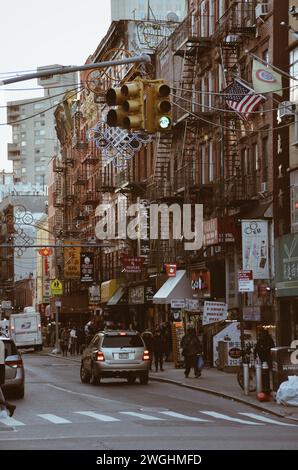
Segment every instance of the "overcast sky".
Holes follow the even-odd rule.
[[[71,65],[82,65],[88,56],[94,51],[110,25],[110,0],[86,0],[79,2],[72,0],[9,0],[1,2],[0,43],[0,79],[6,78],[6,73],[34,69],[38,66],[54,64]],[[0,124],[6,123],[6,101],[25,99],[42,95],[38,90],[11,91],[11,88],[30,88],[37,87],[36,81],[30,81],[20,82],[10,86],[0,87]],[[12,165],[7,160],[7,143],[11,141],[11,135],[10,126],[0,125],[0,169],[12,170]]]

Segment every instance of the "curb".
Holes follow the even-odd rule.
[[[239,397],[222,392],[217,391],[209,388],[199,387],[201,386],[187,384],[187,383],[167,378],[152,376],[150,374],[149,380],[152,381],[168,383],[174,385],[199,391],[209,394],[224,398],[247,405],[251,407],[260,411],[268,413],[280,418],[285,418],[290,419],[293,421],[298,422],[298,419],[261,406],[257,404],[253,403]],[[53,357],[63,359],[69,360],[75,363],[80,363],[80,360],[72,358],[71,356],[67,357],[56,354],[44,352],[39,353],[39,354]]]

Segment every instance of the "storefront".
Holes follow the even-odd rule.
[[[298,339],[298,242],[298,234],[289,234],[275,240],[276,274],[276,296],[278,300],[277,330],[278,346],[289,346],[293,340]]]

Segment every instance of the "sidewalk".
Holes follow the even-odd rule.
[[[246,404],[259,410],[273,414],[280,417],[286,417],[298,421],[298,407],[289,407],[277,404],[272,397],[270,402],[259,402],[256,397],[256,392],[251,393],[246,397],[243,391],[238,384],[236,374],[227,373],[220,371],[215,368],[204,368],[200,378],[196,378],[192,376],[193,370],[189,378],[184,378],[184,368],[176,369],[173,362],[164,362],[164,372],[150,372],[150,380],[175,384],[179,386],[201,391],[222,397],[228,398],[238,402]],[[61,355],[56,355],[51,352],[52,348],[44,348],[44,353],[54,357],[66,359],[76,362],[80,362],[80,356],[67,356],[66,358]]]

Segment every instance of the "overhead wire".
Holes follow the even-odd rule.
[[[26,101],[23,105],[27,106],[25,105],[33,104],[49,100],[59,96],[66,95],[64,94],[68,92],[67,91],[72,91],[76,89],[76,88],[71,88],[73,89],[67,90],[65,93],[65,90],[62,92],[54,95],[46,96],[38,98],[35,98],[31,101]],[[0,105],[0,108],[8,108],[8,106],[6,105]],[[23,99],[19,100],[17,101],[23,101],[21,100]],[[79,88],[79,85],[76,87]],[[22,105],[21,103],[20,105]]]

